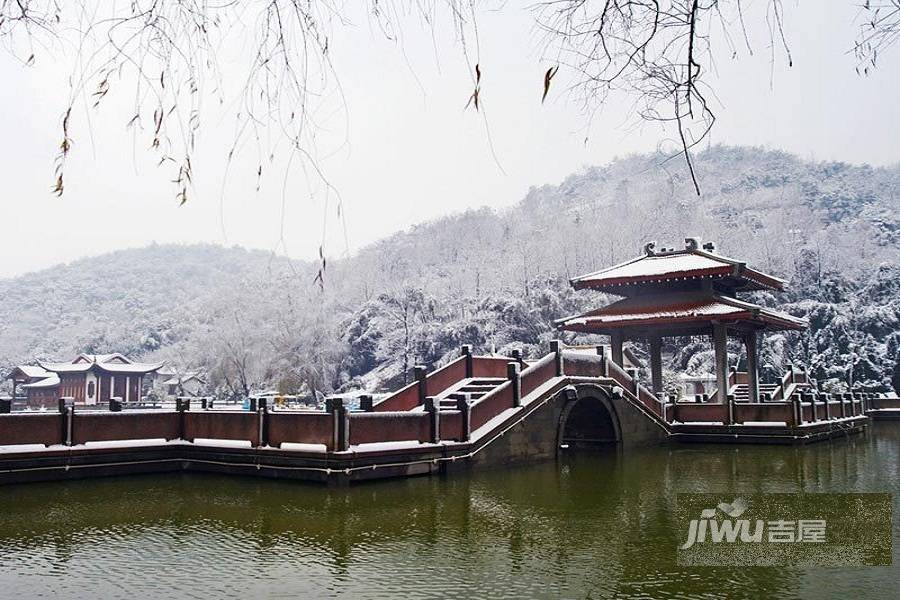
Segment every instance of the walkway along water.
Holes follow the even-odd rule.
[[[174,411],[81,412],[61,400],[58,414],[0,414],[0,482],[6,483],[144,472],[205,471],[336,483],[457,471],[555,458],[561,445],[615,443],[627,447],[671,441],[799,444],[861,432],[873,415],[896,414],[900,402],[867,394],[816,394],[803,385],[803,374],[792,372],[782,380],[779,395],[786,400],[755,402],[685,402],[650,392],[599,348],[592,354],[554,342],[551,353],[530,364],[517,357],[475,356],[464,346],[460,358],[431,373],[417,367],[415,381],[377,404],[365,400],[361,411],[350,411],[341,400],[330,400],[325,411],[271,411],[264,404],[255,412],[193,410],[185,401]],[[728,382],[739,386],[743,375],[732,371]]]

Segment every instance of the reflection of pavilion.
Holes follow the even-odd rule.
[[[758,372],[758,337],[763,332],[804,329],[806,321],[737,298],[738,292],[766,290],[780,292],[785,284],[782,280],[750,268],[744,263],[716,254],[712,243],[701,245],[697,239],[688,238],[684,249],[656,249],[653,242],[646,244],[644,255],[624,263],[573,279],[571,284],[577,289],[592,289],[625,297],[609,305],[577,316],[561,319],[557,326],[563,330],[611,336],[612,360],[621,366],[623,362],[623,344],[626,339],[649,342],[653,392],[663,392],[661,351],[663,337],[711,336],[716,362],[715,377],[717,389],[710,395],[711,400],[724,403],[720,390],[725,390],[729,401],[737,386],[752,404],[760,400]],[[746,349],[747,371],[744,377],[729,376],[727,341],[729,336],[740,339]]]

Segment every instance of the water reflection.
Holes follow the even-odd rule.
[[[330,597],[639,597],[645,598],[836,597],[851,590],[856,598],[888,596],[899,571],[894,567],[837,570],[677,568],[674,551],[681,533],[675,529],[675,495],[680,492],[750,492],[898,491],[900,426],[884,423],[865,436],[805,447],[679,446],[572,456],[558,463],[450,478],[420,478],[333,489],[287,482],[181,474],[18,486],[0,488],[3,515],[0,521],[0,587],[10,596],[60,595],[66,597]]]

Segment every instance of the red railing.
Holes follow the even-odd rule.
[[[872,404],[872,408],[877,409],[900,409],[900,398],[896,397],[890,397],[883,395],[873,395]]]
[[[563,371],[566,376],[585,377],[602,377],[605,375],[604,370],[604,357],[597,355],[582,353],[563,353],[563,358],[564,364]]]
[[[472,430],[476,430],[495,417],[504,411],[513,407],[513,388],[511,383],[504,383],[485,395],[472,405],[471,424]]]
[[[334,418],[332,414],[319,412],[280,412],[270,413],[267,421],[268,445],[278,447],[285,443],[321,444],[331,448],[334,438],[333,426]]]
[[[109,413],[89,412],[77,413],[73,420],[72,435],[72,444],[83,444],[90,441],[108,441],[146,439],[163,439],[170,440],[180,437],[179,412],[119,412]]]
[[[399,411],[410,410],[419,405],[420,395],[418,389],[419,384],[416,380],[384,399],[373,407],[373,411]]]
[[[384,412],[350,413],[349,443],[353,445],[382,442],[409,441],[428,442],[430,437],[430,414],[422,412]]]
[[[727,406],[722,404],[701,403],[677,403],[672,406],[671,414],[673,420],[683,423],[688,422],[707,422],[712,423],[717,422],[726,423],[728,416]]]
[[[521,372],[521,393],[523,397],[527,396],[540,386],[552,378],[556,376],[556,372],[555,355],[551,353],[537,361]]]
[[[468,357],[464,355],[458,358],[441,368],[426,375],[425,382],[425,396],[432,396],[437,395],[466,378],[466,364]],[[377,412],[400,411],[408,411],[421,404],[421,400],[418,381],[414,381],[402,389],[389,396],[374,406],[373,410]],[[505,362],[509,359],[498,359],[472,356],[473,373],[486,372],[494,373],[493,362],[500,360]],[[495,375],[476,374],[477,377],[486,377]]]
[[[467,373],[476,378],[514,378],[500,384],[472,404],[457,410],[442,410],[438,416],[426,411],[409,411],[421,404],[420,382],[412,383],[379,404],[374,412],[348,412],[341,403],[333,403],[329,412],[156,411],[107,413],[87,412],[0,415],[0,446],[27,444],[55,445],[68,443],[78,445],[89,442],[165,438],[232,440],[246,441],[252,446],[280,446],[285,443],[320,444],[331,450],[362,444],[407,441],[425,442],[434,439],[462,441],[496,417],[516,405],[516,389],[520,390],[520,402],[559,375],[560,361],[563,377],[609,377],[622,387],[626,398],[652,418],[670,423],[729,422],[729,406],[724,403],[664,403],[617,364],[601,356],[561,351],[548,354],[522,371],[516,385],[515,376],[507,373],[509,358],[463,356],[427,376],[424,381],[427,395],[436,395],[466,379]],[[826,404],[825,397],[804,395],[785,401],[734,404],[731,408],[733,423],[764,422],[797,424],[862,414],[864,397],[855,397],[852,401],[841,395]],[[782,391],[798,385],[794,370],[782,377]],[[742,374],[731,372],[730,381],[739,381]],[[393,404],[403,406],[406,410],[385,410]],[[439,431],[432,431],[436,419]],[[900,406],[900,399],[890,403]]]
[[[791,424],[793,420],[793,409],[790,403],[786,402],[768,402],[764,403],[736,403],[733,408],[736,423],[753,422],[783,422],[787,424]]]
[[[461,441],[464,439],[463,426],[463,415],[461,411],[457,410],[442,410],[440,413],[440,420],[439,427],[440,439],[445,440]]]
[[[610,360],[607,363],[608,375],[623,388],[626,394],[636,399],[639,404],[650,411],[657,416],[661,415],[661,409],[659,400],[652,393],[641,386],[615,362]]]
[[[65,443],[65,434],[64,429],[65,425],[64,416],[58,413],[48,414],[10,414],[0,415],[0,446],[9,445],[32,444],[42,444],[47,446]]]
[[[204,412],[184,412],[184,427],[183,438],[189,440],[200,438],[209,439],[249,441],[252,446],[259,446],[259,415],[254,412],[230,412],[206,411]]]
[[[466,378],[466,357],[462,356],[430,374],[426,378],[426,395],[431,396],[436,395]]]
[[[505,378],[507,374],[507,364],[514,360],[506,357],[473,357],[473,377],[478,378]]]

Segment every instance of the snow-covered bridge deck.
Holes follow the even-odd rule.
[[[416,381],[364,411],[351,411],[339,400],[330,400],[326,411],[269,411],[263,405],[256,413],[192,409],[114,412],[82,412],[65,405],[58,414],[0,414],[0,483],[159,471],[196,470],[338,482],[445,472],[466,468],[553,458],[561,446],[602,442],[628,445],[677,441],[800,443],[861,431],[867,422],[866,411],[899,408],[879,405],[868,395],[827,396],[788,391],[787,399],[760,403],[738,402],[683,403],[659,398],[640,385],[636,377],[605,356],[569,351],[557,342],[549,355],[529,364],[516,357],[475,356],[465,347],[460,358],[431,373],[417,370]]]

